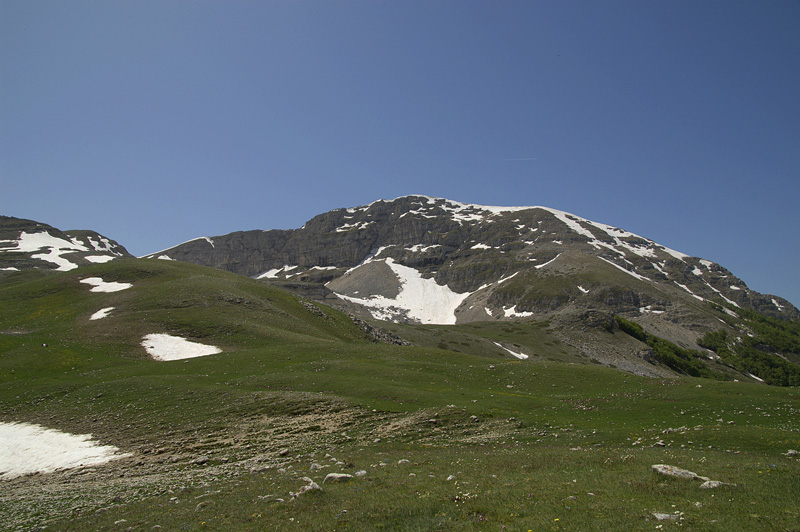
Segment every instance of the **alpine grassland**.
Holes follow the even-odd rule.
[[[74,434],[90,434],[99,444],[116,446],[124,456],[101,465],[0,478],[0,528],[17,531],[222,530],[584,531],[685,529],[727,532],[733,530],[800,531],[800,461],[790,450],[800,449],[800,392],[797,388],[686,376],[647,378],[589,362],[551,334],[545,322],[498,322],[451,326],[372,324],[405,338],[410,347],[376,342],[347,315],[259,281],[200,266],[160,260],[128,259],[62,272],[11,272],[0,279],[0,423],[32,423]],[[141,344],[149,334],[168,334],[222,349],[220,354],[166,361],[154,360]],[[666,477],[652,472],[653,464],[670,464],[723,483],[709,490],[700,481]],[[93,277],[132,286],[115,292],[95,292],[80,280]],[[508,350],[529,355],[524,361],[509,355]],[[104,318],[97,311],[114,307]]]

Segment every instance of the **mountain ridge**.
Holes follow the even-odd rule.
[[[526,290],[518,282],[535,270],[544,275],[549,270],[565,274],[589,256],[602,261],[587,269],[611,268],[637,281],[659,284],[660,291],[677,289],[700,302],[715,301],[753,309],[775,317],[800,318],[798,310],[783,298],[757,293],[725,268],[713,262],[681,253],[631,232],[548,207],[497,207],[468,204],[413,194],[390,200],[379,200],[363,206],[337,209],[315,216],[299,229],[236,232],[214,237],[201,237],[144,257],[182,260],[219,268],[257,278],[327,285],[342,298],[367,300],[387,289],[385,283],[357,299],[358,288],[343,289],[344,277],[352,277],[357,270],[375,281],[375,262],[391,259],[395,265],[415,269],[422,279],[433,279],[438,286],[448,286],[455,294],[476,293],[487,284],[498,285],[491,291],[489,313],[461,311],[463,320],[494,319],[500,310],[510,318],[547,313],[592,292],[576,278],[573,287],[563,287],[555,294],[538,284],[538,291]],[[600,290],[589,297],[615,306],[614,298],[636,303],[636,297]],[[649,296],[640,302],[643,309],[661,302]]]

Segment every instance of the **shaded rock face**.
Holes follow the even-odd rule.
[[[784,299],[754,292],[722,266],[674,251],[633,233],[545,207],[487,207],[422,196],[408,196],[389,201],[380,200],[365,206],[331,211],[312,218],[300,229],[239,232],[194,240],[149,256],[198,263],[253,277],[327,286],[331,291],[359,298],[383,297],[389,304],[412,282],[391,273],[387,261],[410,268],[457,294],[470,294],[454,313],[462,321],[477,319],[513,319],[532,316],[541,317],[568,310],[602,310],[634,316],[701,324],[710,320],[702,308],[713,302],[749,308],[776,317],[799,318],[800,312]]]
[[[66,271],[85,265],[101,263],[120,258],[132,258],[125,248],[116,242],[93,231],[83,230],[62,231],[46,224],[19,218],[0,216],[0,272],[16,271],[36,268]]]

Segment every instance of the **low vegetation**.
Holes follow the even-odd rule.
[[[0,521],[7,530],[93,531],[98,530],[464,530],[654,530],[682,526],[705,531],[754,530],[792,531],[800,520],[800,461],[790,450],[800,449],[800,396],[796,388],[686,376],[669,379],[646,378],[579,361],[573,349],[556,341],[544,323],[386,327],[416,345],[400,346],[374,342],[344,314],[244,277],[186,264],[131,259],[63,273],[9,275],[0,286],[0,421],[36,423],[76,434],[92,434],[100,443],[114,445],[132,455],[101,466],[0,480]],[[159,363],[147,357],[140,343],[144,334],[167,333],[220,347],[221,354]],[[700,483],[654,475],[651,464],[671,464],[726,483],[715,489],[700,489]],[[134,285],[128,290],[105,294],[92,293],[78,280],[93,276]],[[694,368],[695,358],[645,335],[643,340]],[[528,360],[515,360],[496,344],[531,355]],[[323,482],[329,472],[352,475],[347,482]],[[115,307],[105,319],[89,320],[99,308]],[[300,493],[311,479],[322,489]],[[622,323],[633,334],[643,334],[635,326]]]

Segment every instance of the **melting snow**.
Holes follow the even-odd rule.
[[[602,257],[597,257],[600,259],[615,267],[624,272],[640,280],[646,281],[650,281],[650,279],[646,277],[636,273],[628,270],[616,264],[609,260]]]
[[[577,288],[582,292],[585,294],[589,293],[589,290],[579,285]]]
[[[705,299],[693,293],[687,286],[680,283],[675,282],[675,284],[683,289],[697,299],[701,301],[705,301]]]
[[[424,246],[421,244],[417,244],[411,247],[405,249],[412,252],[424,252],[422,253],[429,251],[429,250],[441,247],[442,246],[438,244],[434,245]]]
[[[446,285],[439,285],[435,280],[423,278],[417,270],[394,262],[393,258],[385,258],[385,262],[393,271],[398,278],[401,286],[398,295],[393,300],[383,296],[374,296],[364,299],[347,296],[339,294],[342,298],[368,307],[373,316],[378,319],[389,319],[402,315],[426,324],[456,324],[455,311],[471,293],[455,293]],[[379,254],[380,250],[374,254]]]
[[[27,423],[12,423],[0,422],[0,479],[8,479],[36,472],[47,473],[58,470],[97,465],[131,455],[118,453],[119,449],[113,446],[103,446],[91,441],[91,434],[75,435]]]
[[[474,245],[469,249],[494,249],[490,246],[482,243],[478,243]]]
[[[537,269],[540,269],[554,262],[560,255],[560,252],[558,255],[549,261],[540,265],[533,266]]]
[[[92,285],[94,287],[89,291],[94,292],[108,292],[108,293],[121,291],[132,287],[132,284],[128,283],[114,282],[105,282],[102,278],[96,277],[91,277],[80,280],[81,283]]]
[[[141,343],[149,355],[155,359],[161,361],[170,361],[211,355],[220,353],[223,351],[217,347],[189,341],[183,338],[166,334],[149,334],[143,338]]]
[[[172,258],[165,254],[163,254],[157,257],[157,258],[161,260],[175,261]]]
[[[779,310],[784,310],[784,308],[777,300],[773,298],[771,301]]]
[[[494,344],[509,353],[515,357],[519,359],[524,359],[522,360],[529,358],[528,355],[522,353],[518,353],[513,351],[512,350],[505,347],[499,343],[497,342],[493,342]]]
[[[522,312],[516,312],[516,305],[513,306],[508,308],[504,307],[503,310],[505,317],[528,317],[533,316],[533,313],[524,311]]]
[[[88,261],[94,263],[105,263],[114,260],[115,257],[108,255],[100,255],[98,256],[89,256],[83,257]]]
[[[272,269],[257,276],[256,279],[260,279],[267,278],[272,279],[277,278],[280,273],[286,273],[299,267],[296,265],[286,265],[281,268],[277,269]]]
[[[520,273],[519,271],[518,271],[504,278],[502,278],[495,283],[499,285],[511,279]],[[483,285],[479,290],[485,287],[490,286],[488,285]]]
[[[90,318],[90,320],[98,320],[107,317],[110,313],[116,307],[108,307],[100,310],[94,313]]]

